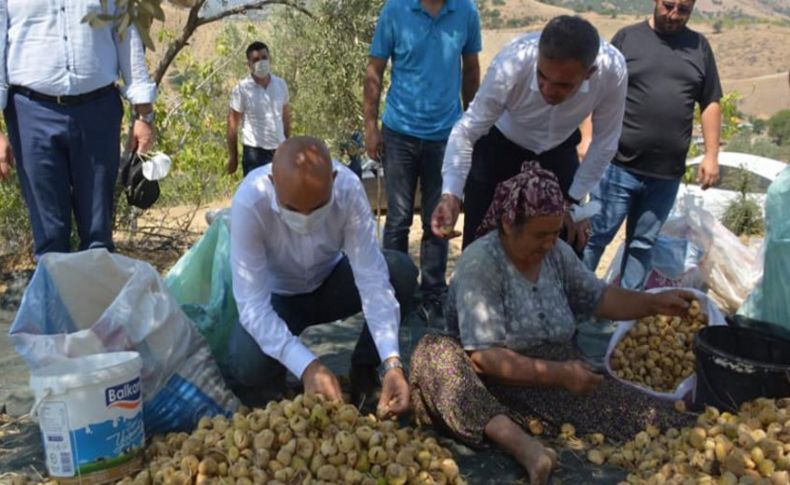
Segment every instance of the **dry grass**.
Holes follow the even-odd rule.
[[[740,80],[722,80],[723,88],[726,92],[737,91],[743,96],[739,105],[740,109],[746,114],[762,118],[768,118],[779,110],[790,109],[790,87],[788,87],[788,71],[771,76]]]
[[[763,2],[756,0],[697,0],[694,8],[707,14],[725,14],[739,9],[744,15],[760,18],[765,18],[775,20],[790,20],[787,15],[781,15],[776,12],[772,11],[767,2]],[[787,2],[775,2],[778,4],[782,4],[786,7],[788,6]]]
[[[724,28],[721,33],[716,34],[705,32],[717,58],[717,62],[722,79],[743,79],[786,72],[790,66],[790,27],[766,24],[755,24],[750,26],[742,25],[730,28]],[[785,91],[787,86],[785,82]]]
[[[569,14],[573,14],[573,11],[567,8],[547,4],[534,0],[505,0],[505,5],[499,6],[494,6],[489,3],[490,7],[499,9],[503,18],[541,17],[547,20],[558,15]]]

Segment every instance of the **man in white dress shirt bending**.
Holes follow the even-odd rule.
[[[476,231],[491,202],[497,184],[519,173],[523,161],[535,160],[557,176],[569,208],[581,202],[596,184],[616,152],[622,125],[627,85],[626,63],[621,53],[607,42],[601,40],[595,28],[581,17],[559,16],[547,23],[542,32],[528,33],[513,40],[500,51],[492,62],[472,103],[450,134],[443,162],[443,193],[432,218],[432,229],[438,235],[451,238],[463,198],[465,213],[463,246],[468,246],[477,236]],[[564,220],[565,240],[580,252],[586,243],[589,225],[588,221],[574,222],[569,212]],[[580,166],[576,147],[581,138],[578,127],[591,113],[593,130],[592,141]]]
[[[357,176],[341,164],[332,162],[327,147],[319,140],[307,136],[286,140],[278,149],[271,164],[245,178],[233,198],[231,217],[231,253],[234,295],[239,308],[240,322],[232,331],[229,345],[232,362],[225,371],[231,387],[246,405],[258,405],[280,397],[285,385],[285,368],[302,380],[305,392],[322,394],[329,399],[341,399],[339,381],[297,337],[308,327],[348,317],[362,310],[367,321],[351,357],[352,399],[356,405],[366,400],[369,405],[378,370],[382,386],[379,409],[395,415],[408,409],[409,391],[401,366],[398,339],[400,320],[409,307],[416,284],[417,270],[406,253],[380,250],[375,233],[375,224],[365,192]]]

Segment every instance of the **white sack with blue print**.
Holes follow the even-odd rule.
[[[74,253],[49,253],[41,258],[9,332],[11,342],[30,368],[34,369],[64,359],[106,352],[132,350],[140,353],[143,364],[141,375],[143,392],[145,429],[148,435],[177,430],[193,430],[201,416],[232,413],[240,404],[226,386],[207,344],[171,295],[156,270],[147,263],[99,249]]]

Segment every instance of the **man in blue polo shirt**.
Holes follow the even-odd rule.
[[[462,111],[472,100],[478,88],[480,76],[478,56],[481,46],[479,14],[472,0],[388,0],[380,13],[370,52],[364,89],[365,145],[369,157],[383,163],[387,196],[387,215],[383,238],[384,248],[408,252],[408,237],[413,215],[417,182],[420,181],[423,234],[420,247],[421,295],[420,315],[429,323],[440,316],[446,288],[447,240],[433,235],[430,226],[430,217],[441,196],[441,168],[447,139],[454,124],[462,116]],[[387,94],[381,130],[377,125],[383,75],[388,60],[392,60],[391,85]]]

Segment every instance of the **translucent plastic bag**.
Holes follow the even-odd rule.
[[[709,212],[696,205],[689,204],[684,207],[681,218],[668,228],[668,232],[674,230],[681,233],[683,228],[689,241],[699,249],[700,256],[699,263],[700,274],[709,294],[726,314],[734,314],[755,286],[762,274],[762,245],[758,243],[747,246],[742,243],[739,238],[727,229]]]
[[[685,238],[677,237],[661,232],[658,237],[653,247],[651,260],[652,266],[645,279],[644,289],[664,287],[694,287],[700,290],[701,286],[699,275],[698,261],[693,257],[695,249]],[[625,245],[621,243],[604,276],[605,281],[618,285],[620,280],[620,272]]]
[[[766,232],[763,276],[738,313],[755,320],[776,324],[790,331],[790,261],[790,168],[786,168],[768,188],[765,205],[766,217]]]
[[[605,358],[605,365],[607,373],[616,379],[625,384],[638,389],[649,395],[659,398],[669,400],[681,400],[694,389],[696,382],[696,376],[693,374],[678,384],[673,392],[659,392],[635,383],[621,379],[615,375],[611,367],[611,356],[620,341],[624,338],[626,334],[637,322],[633,321],[618,322],[617,329],[610,339]],[[708,326],[721,325],[727,325],[724,317],[714,302],[700,291],[692,288],[685,288],[689,291],[693,292],[698,297],[704,312],[708,317]],[[651,293],[661,292],[670,290],[667,288],[656,288],[647,291]]]
[[[227,357],[227,344],[231,329],[238,320],[238,311],[232,291],[232,276],[230,260],[230,238],[229,223],[227,211],[220,211],[202,237],[186,252],[166,275],[164,281],[173,296],[207,341],[218,364],[222,367]]]
[[[23,297],[19,310],[10,330],[10,341],[31,368],[37,368],[63,359],[105,352],[132,350],[139,352],[143,363],[141,374],[143,393],[145,430],[150,435],[169,431],[193,429],[201,416],[233,412],[240,403],[227,388],[206,342],[195,329],[165,286],[155,269],[147,263],[97,249],[76,253],[50,253],[43,256]]]

